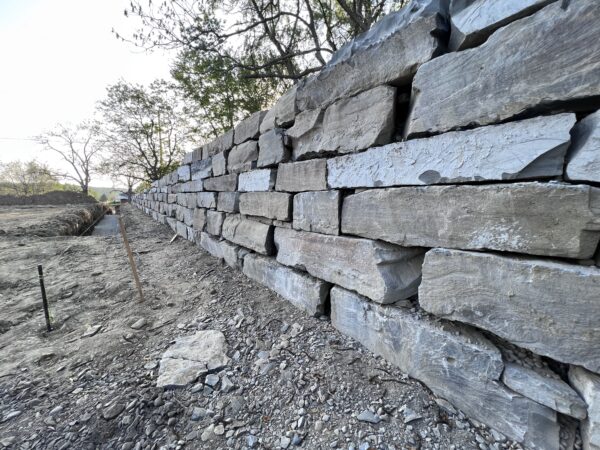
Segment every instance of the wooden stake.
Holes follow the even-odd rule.
[[[136,286],[139,293],[140,301],[144,301],[142,290],[134,260],[132,252],[130,248],[126,234],[126,231],[120,215],[119,216],[119,224],[124,243],[128,256],[133,275]]]

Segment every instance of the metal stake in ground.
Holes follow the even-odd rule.
[[[134,260],[133,255],[128,242],[124,225],[121,216],[119,216],[119,224],[124,243],[128,256],[134,279],[137,289],[139,293],[140,301],[144,301],[142,290],[137,271]]]
[[[41,264],[37,265],[38,270],[39,280],[41,290],[43,307],[44,311],[45,318],[47,331],[51,333],[52,329],[50,319],[48,303],[44,284],[43,269]]]

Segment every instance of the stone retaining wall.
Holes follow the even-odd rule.
[[[255,113],[227,133],[187,155],[183,165],[134,199],[134,203],[160,222],[312,315],[331,314],[332,325],[398,366],[476,420],[533,449],[559,449],[559,427],[579,423],[585,449],[600,449],[600,44],[600,4],[595,0],[467,1],[415,0],[407,7],[386,17],[369,31],[341,49],[321,72],[297,84],[268,111]]]

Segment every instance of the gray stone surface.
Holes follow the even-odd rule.
[[[274,251],[273,237],[273,226],[243,218],[239,215],[229,215],[224,222],[222,230],[222,236],[229,241],[262,254],[269,255]]]
[[[208,191],[235,191],[237,187],[237,174],[230,174],[227,175],[205,179],[203,183],[204,185],[204,189]]]
[[[203,181],[201,180],[192,180],[194,181],[190,181],[180,184],[180,192],[184,192],[188,193],[193,192],[199,192],[203,191]]]
[[[450,132],[429,138],[409,140],[371,149],[365,152],[328,159],[328,185],[335,188],[378,187],[401,185],[416,185],[481,181],[525,179],[562,176],[565,156],[570,140],[570,131],[575,123],[575,114],[558,114],[499,125],[493,125],[465,131]]]
[[[584,266],[534,258],[501,256],[495,254],[443,249],[433,249],[427,253],[423,267],[423,278],[419,291],[419,301],[422,308],[439,317],[468,323],[491,332],[516,345],[562,362],[581,365],[595,371],[600,371],[600,322],[598,318],[598,300],[600,296],[600,269],[593,266]]]
[[[259,142],[259,155],[257,163],[258,168],[274,166],[282,162],[287,162],[291,156],[291,149],[288,144],[289,138],[285,135],[285,130],[279,128],[275,128],[260,135]]]
[[[587,116],[576,125],[573,131],[572,141],[572,145],[569,151],[568,160],[565,173],[568,180],[600,183],[600,110]]]
[[[203,160],[198,160],[194,161],[191,165],[191,180],[200,180],[206,178],[212,177],[212,162],[211,158]]]
[[[292,216],[292,195],[280,192],[248,192],[240,195],[240,203],[239,205],[240,213],[253,216],[258,216],[285,221],[291,220]]]
[[[380,303],[389,303],[412,296],[416,293],[421,276],[421,266],[423,259],[424,250],[419,248],[407,249],[384,243],[369,240],[304,232],[281,228],[276,228],[275,233],[275,244],[277,248],[277,262],[303,270],[316,277],[358,292]]]
[[[473,47],[482,43],[497,29],[513,21],[531,14],[556,0],[465,0],[460,1],[453,0],[451,8],[451,34],[448,48],[453,51]]]
[[[297,85],[294,85],[278,99],[276,103],[267,113],[263,119],[260,128],[260,133],[266,133],[267,131],[277,127],[287,127],[293,124],[297,112],[296,101],[296,95]]]
[[[581,422],[581,432],[584,450],[600,450],[600,376],[587,371],[581,367],[571,366],[568,376],[570,384],[577,390],[588,406],[588,418]]]
[[[218,192],[217,210],[221,211],[233,213],[239,212],[239,200],[240,192]]]
[[[330,285],[307,274],[280,264],[275,259],[254,254],[250,254],[244,257],[243,273],[249,277],[271,289],[296,306],[313,316],[321,316],[324,312],[325,302],[329,292]]]
[[[207,159],[212,156],[218,153],[232,148],[233,144],[233,140],[234,130],[230,129],[229,131],[221,135],[208,144],[203,146],[203,159]]]
[[[242,270],[244,259],[245,256],[251,252],[243,247],[233,244],[223,239],[220,243],[224,260],[231,267],[237,270]]]
[[[178,220],[176,222],[176,232],[179,236],[185,238],[183,239],[187,239],[187,226],[182,222]]]
[[[220,239],[213,236],[205,232],[201,232],[200,235],[199,246],[201,247],[214,257],[218,258],[222,258],[224,257],[222,248],[220,243]]]
[[[297,160],[334,153],[349,153],[390,142],[394,131],[394,118],[396,95],[396,89],[388,86],[380,86],[347,99],[338,100],[330,106],[321,114],[319,110],[305,111],[299,115],[295,124],[287,133],[291,139],[293,148],[292,159]]]
[[[308,231],[325,234],[338,235],[340,226],[340,215],[341,197],[339,191],[318,191],[314,192],[309,192],[299,193],[294,196],[293,203],[293,229]]]
[[[412,314],[411,310],[373,304],[363,297],[335,286],[331,291],[331,318],[333,326],[343,333],[357,340],[370,350],[403,370],[410,376],[426,384],[435,394],[448,400],[468,416],[492,427],[509,437],[535,449],[559,449],[559,428],[556,422],[556,413],[551,410],[509,390],[498,382],[503,368],[502,358],[498,349],[477,332]]]
[[[254,170],[239,174],[238,190],[244,192],[268,191],[273,190],[276,181],[277,171],[276,169],[263,169],[259,170]]]
[[[225,213],[216,211],[208,210],[206,213],[206,231],[211,234],[215,236],[220,236],[221,234],[222,227],[225,217]]]
[[[254,169],[256,166],[256,162],[258,158],[258,141],[248,141],[235,146],[230,152],[228,156],[227,169],[229,173],[238,173],[248,171]]]
[[[253,139],[257,139],[260,133],[260,126],[265,115],[266,115],[267,111],[260,111],[252,114],[248,117],[236,125],[234,129],[234,144],[240,144],[248,140]]]
[[[323,159],[316,159],[307,161],[291,163],[283,163],[279,165],[278,170],[276,186],[277,191],[297,192],[308,191],[315,191],[327,189],[327,161]]]
[[[527,17],[498,30],[481,46],[466,52],[450,53],[435,59],[420,67],[413,81],[413,104],[405,135],[410,136],[426,133],[435,133],[465,126],[495,123],[526,113],[570,102],[575,105],[586,98],[600,95],[600,67],[597,63],[600,57],[600,47],[589,43],[600,41],[600,10],[596,0],[578,0],[567,3],[558,1]]]
[[[193,229],[197,232],[204,231],[206,224],[207,217],[206,216],[206,209],[201,208],[197,208],[194,210],[193,223]]]
[[[351,96],[374,87],[386,84],[409,84],[419,66],[441,52],[444,46],[442,36],[447,27],[445,21],[447,1],[435,0],[419,0],[411,2],[411,7],[387,15],[369,30],[339,49],[321,72],[301,82],[297,91],[297,105],[300,111],[322,107],[332,103],[338,99]]]
[[[409,187],[369,190],[345,197],[342,209],[342,233],[351,234],[385,241],[405,246],[444,247],[468,249],[487,249],[541,255],[588,259],[593,256],[600,239],[600,189],[582,185],[571,185],[556,183],[515,183],[509,184]]]
[[[502,377],[502,381],[512,390],[539,403],[552,409],[578,419],[585,419],[587,415],[587,407],[585,403],[577,393],[566,383],[559,378],[554,378],[543,375],[533,370],[514,363],[506,363]]]
[[[190,166],[186,164],[179,167],[178,166],[177,172],[179,181],[184,181],[182,182],[190,181],[191,179],[191,175]]]
[[[196,201],[197,199],[197,206],[203,208],[215,208],[216,206],[217,193],[213,192],[202,192],[197,194]]]
[[[212,156],[211,161],[212,159],[212,176],[216,177],[224,175],[227,173],[227,155],[229,154],[229,150],[225,150],[227,151],[220,152]]]

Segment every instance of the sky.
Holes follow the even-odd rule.
[[[62,171],[67,167],[55,153],[46,150],[31,138],[51,129],[58,123],[78,123],[92,117],[96,103],[105,96],[106,87],[122,79],[133,83],[148,84],[156,78],[168,79],[171,55],[163,52],[149,53],[116,39],[111,31],[114,27],[121,35],[130,35],[137,26],[135,19],[124,17],[123,12],[130,0],[0,0],[0,162],[38,160]],[[91,182],[91,186],[106,187],[114,186],[109,177],[96,176]]]

